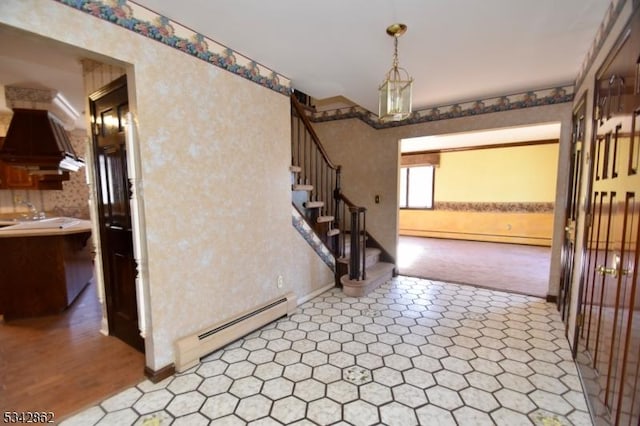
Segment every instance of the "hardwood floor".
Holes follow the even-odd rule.
[[[68,310],[60,315],[0,323],[0,411],[49,411],[54,413],[56,421],[121,390],[136,384],[144,379],[144,355],[114,337],[101,335],[99,331],[101,318],[100,306],[96,294],[95,284],[89,284]]]
[[[455,283],[469,284],[492,289],[513,292],[545,298],[548,292],[551,255],[551,247],[543,247],[511,244],[404,236],[399,236],[398,263],[399,274]]]

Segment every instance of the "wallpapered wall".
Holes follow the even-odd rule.
[[[302,297],[332,281],[331,271],[296,232],[291,223],[290,160],[290,107],[288,97],[150,39],[56,2],[35,0],[9,0],[0,3],[0,22],[92,51],[125,63],[130,85],[130,106],[136,117],[146,218],[146,240],[148,251],[149,314],[147,319],[146,362],[149,368],[156,370],[174,362],[174,341],[290,291]],[[284,286],[279,289],[276,284],[278,275],[283,276]]]

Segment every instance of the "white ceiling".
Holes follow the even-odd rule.
[[[414,109],[554,86],[573,82],[611,0],[279,0],[275,1],[255,0],[135,0],[140,4],[177,21],[289,77],[294,87],[318,99],[341,95],[377,114],[377,88],[392,63],[393,39],[384,32],[391,23],[400,22],[408,25],[408,32],[399,39],[399,62],[414,78]]]
[[[316,1],[286,0],[269,1],[259,0],[135,0],[140,4],[199,32],[291,78],[293,87],[319,99],[342,96],[377,113],[377,88],[392,63],[393,41],[384,30],[393,22],[407,23],[408,31],[399,41],[399,62],[414,78],[414,110],[445,104],[556,86],[573,82],[611,0],[320,0]],[[10,84],[54,89],[61,92],[79,112],[85,108],[78,51],[65,49],[0,25],[0,85]]]

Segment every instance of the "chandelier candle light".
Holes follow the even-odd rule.
[[[387,34],[394,38],[394,51],[392,68],[387,73],[385,79],[379,87],[379,117],[381,121],[399,121],[405,119],[411,114],[412,108],[412,86],[413,80],[404,68],[399,67],[398,54],[398,38],[408,30],[405,24],[396,23],[389,26],[386,30]]]

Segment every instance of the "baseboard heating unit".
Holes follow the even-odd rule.
[[[176,360],[175,364],[177,372],[182,372],[198,364],[201,358],[267,324],[277,319],[294,313],[297,306],[295,294],[290,292],[281,297],[268,302],[223,322],[215,324],[208,328],[180,339],[176,343]]]

